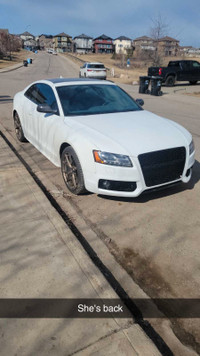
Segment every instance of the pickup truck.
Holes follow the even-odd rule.
[[[166,86],[174,86],[175,82],[178,81],[189,81],[191,85],[192,84],[196,84],[200,79],[200,63],[196,61],[190,60],[179,60],[175,61],[171,61],[169,62],[167,67],[149,67],[148,70],[148,76],[151,76],[162,77],[162,82],[164,82]]]

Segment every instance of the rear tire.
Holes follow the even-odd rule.
[[[25,138],[23,130],[21,124],[19,116],[17,112],[15,112],[14,117],[14,123],[15,131],[17,138],[20,142],[27,142],[27,139]]]
[[[169,76],[168,76],[165,82],[165,85],[168,87],[173,87],[175,83],[175,77],[171,75]]]
[[[195,85],[197,82],[197,80],[193,81],[189,81],[189,82],[191,85]]]
[[[75,152],[71,146],[67,146],[63,151],[61,157],[61,169],[63,178],[66,185],[69,191],[76,195],[79,195],[85,193],[86,191],[85,187],[84,182],[83,172],[78,158]]]

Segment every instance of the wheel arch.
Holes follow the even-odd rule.
[[[65,142],[63,142],[60,147],[59,154],[61,160],[62,151],[63,152],[65,148],[71,146],[69,143]]]
[[[14,117],[17,112],[16,108],[15,110],[14,108],[12,115],[13,115],[13,120],[14,118]]]

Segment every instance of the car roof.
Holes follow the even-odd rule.
[[[101,62],[86,62],[86,64],[90,64],[94,65],[98,64],[105,65]]]
[[[113,82],[104,80],[104,81],[96,79],[80,78],[55,78],[51,79],[47,79],[43,81],[47,82],[49,82],[48,81],[55,85],[58,84],[67,83],[65,84],[80,82],[97,82],[102,84],[105,83],[114,84]],[[42,82],[41,80],[40,82]]]

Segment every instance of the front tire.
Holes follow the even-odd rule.
[[[168,76],[165,82],[166,86],[171,87],[173,87],[175,83],[175,77],[171,75],[169,76]]]
[[[17,112],[15,112],[14,117],[14,123],[15,131],[17,138],[20,142],[27,142],[27,139],[25,138],[23,130],[21,124],[19,116]]]
[[[61,157],[61,169],[63,178],[66,185],[69,191],[76,195],[79,195],[85,193],[86,191],[85,187],[84,182],[83,172],[78,158],[75,152],[71,146],[67,146],[63,151]]]

